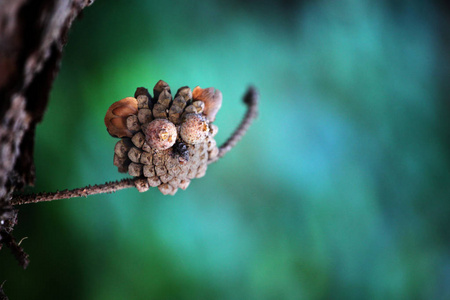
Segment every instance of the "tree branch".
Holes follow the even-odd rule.
[[[104,184],[83,187],[70,190],[66,190],[49,193],[44,193],[24,195],[18,195],[13,197],[10,201],[11,205],[18,205],[41,202],[72,198],[81,197],[86,197],[90,195],[105,193],[112,193],[124,189],[128,188],[135,187],[135,179],[128,178],[118,181],[108,182]]]
[[[220,146],[219,150],[219,154],[213,159],[207,162],[209,164],[214,163],[222,157],[232,149],[240,140],[246,133],[253,121],[258,115],[259,95],[257,91],[254,87],[250,87],[244,96],[243,101],[247,106],[247,111],[243,119],[238,127],[231,136],[224,144]]]

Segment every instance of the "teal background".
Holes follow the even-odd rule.
[[[194,180],[186,191],[180,191],[174,196],[163,196],[156,188],[142,194],[130,189],[113,194],[21,206],[15,235],[32,258],[28,270],[21,270],[7,249],[0,252],[0,282],[10,299],[450,299],[450,256],[449,53],[449,10],[443,2],[405,1],[245,1],[96,1],[73,26],[44,120],[37,129],[35,156],[37,180],[33,191],[54,191],[124,178],[112,164],[114,140],[106,133],[102,118],[111,103],[133,94],[139,85],[151,89],[160,78],[168,82],[174,91],[183,85],[220,88],[225,98],[215,123],[219,126],[218,143],[224,143],[246,112],[240,98],[250,84],[257,86],[261,95],[260,116],[240,143],[220,161],[210,166],[204,178]]]

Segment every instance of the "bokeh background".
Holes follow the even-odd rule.
[[[35,156],[37,180],[33,191],[54,191],[123,178],[112,164],[114,140],[107,134],[102,120],[109,104],[132,94],[139,85],[151,88],[161,78],[175,90],[183,85],[220,88],[225,100],[215,123],[219,126],[218,143],[224,143],[246,112],[240,98],[250,83],[259,88],[261,96],[260,117],[236,148],[208,169],[205,178],[194,180],[186,191],[179,191],[174,197],[161,195],[157,188],[141,194],[131,189],[114,194],[22,206],[15,234],[31,257],[29,269],[22,271],[7,250],[0,252],[0,279],[10,299],[450,299],[450,133],[449,113],[450,45],[449,8],[445,1],[367,1],[363,0],[271,1],[97,1],[74,23],[46,116],[37,131]]]

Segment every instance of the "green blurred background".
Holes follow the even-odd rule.
[[[174,91],[183,85],[220,88],[225,101],[215,123],[219,126],[218,143],[224,143],[246,112],[241,97],[250,83],[259,88],[261,96],[260,117],[237,147],[217,163],[210,166],[205,177],[193,181],[187,190],[165,197],[156,188],[142,194],[130,189],[114,194],[22,206],[15,234],[30,255],[32,261],[27,270],[21,270],[7,249],[0,252],[0,282],[6,279],[4,289],[11,299],[450,299],[450,130],[449,113],[450,45],[449,8],[445,1],[274,1],[131,1],[97,1],[74,23],[44,121],[38,126],[35,156],[37,180],[33,191],[53,191],[124,178],[112,164],[114,140],[106,133],[102,118],[111,103],[133,94],[138,85],[151,89],[160,78],[168,82]]]

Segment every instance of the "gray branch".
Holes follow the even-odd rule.
[[[44,193],[25,195],[20,195],[16,196],[11,199],[11,205],[18,205],[41,202],[49,201],[72,198],[81,197],[86,197],[90,195],[105,193],[112,193],[124,189],[128,188],[135,187],[134,179],[128,178],[118,181],[108,182],[104,184],[97,185],[80,188],[69,190],[58,191],[53,193]]]
[[[258,115],[259,95],[257,91],[254,87],[250,87],[244,96],[243,101],[247,106],[247,111],[243,119],[238,127],[231,136],[224,144],[220,146],[219,150],[219,154],[213,159],[207,162],[209,164],[214,163],[222,157],[234,147],[246,133],[253,121]]]

